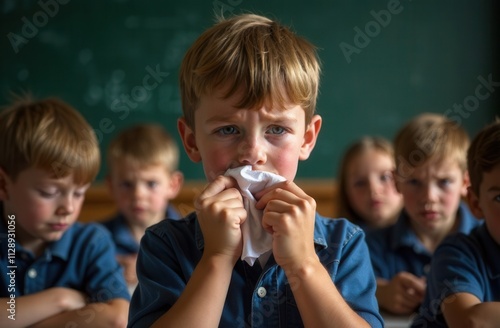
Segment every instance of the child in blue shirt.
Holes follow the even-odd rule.
[[[454,122],[441,115],[435,114],[421,114],[408,122],[398,133],[394,141],[396,165],[395,179],[398,189],[403,196],[404,208],[397,222],[392,226],[368,233],[367,239],[374,271],[377,278],[377,296],[381,309],[396,314],[409,314],[416,310],[423,300],[426,286],[425,277],[428,272],[432,255],[435,249],[448,234],[458,231],[467,233],[479,223],[461,200],[466,194],[469,181],[467,172],[466,155],[469,139],[464,129]]]
[[[132,297],[129,320],[130,327],[156,326],[161,327],[327,327],[334,322],[340,326],[367,327],[383,327],[375,296],[375,282],[362,230],[344,219],[330,220],[317,215],[315,201],[293,182],[299,161],[307,159],[314,147],[321,125],[321,117],[314,114],[319,82],[319,65],[315,49],[310,43],[276,22],[261,16],[247,14],[220,21],[201,35],[187,52],[181,66],[180,75],[183,115],[178,122],[178,129],[187,154],[193,162],[202,162],[208,184],[194,202],[196,211],[179,221],[165,220],[147,230],[142,240],[137,262],[138,286]],[[285,180],[255,193],[255,208],[262,212],[261,232],[271,236],[272,250],[260,256],[253,266],[242,260],[242,228],[249,214],[235,178],[225,176],[226,170],[250,166],[255,173],[264,172],[281,176]]]
[[[180,215],[169,201],[177,196],[183,184],[183,174],[178,170],[179,152],[177,144],[161,125],[146,123],[131,126],[122,131],[110,143],[107,154],[108,172],[106,183],[118,209],[118,214],[102,223],[111,232],[116,248],[117,259],[124,268],[125,278],[131,290],[137,285],[136,269],[136,259],[139,248],[139,243],[147,227],[159,222],[166,218],[179,219]]]
[[[347,218],[362,228],[366,231],[382,228],[393,224],[397,219],[402,208],[402,196],[396,189],[393,175],[395,166],[394,159],[394,153],[392,145],[389,141],[381,137],[371,136],[366,136],[351,144],[345,152],[341,161],[339,171],[339,194],[337,198],[337,205],[339,216]]]
[[[1,269],[0,286],[1,310],[0,327],[52,327],[68,325],[82,327],[126,327],[129,297],[121,269],[114,256],[113,246],[108,231],[97,224],[84,225],[76,222],[84,199],[84,194],[98,172],[100,161],[98,143],[92,129],[80,114],[70,106],[60,100],[51,98],[39,101],[19,100],[0,114],[0,233],[1,239],[0,262]]]
[[[500,322],[500,263],[498,259],[500,252],[500,120],[484,128],[474,139],[468,151],[468,166],[471,183],[468,195],[469,204],[473,213],[480,218],[484,218],[484,223],[472,230],[469,235],[461,233],[452,235],[443,241],[434,254],[428,280],[426,297],[415,318],[412,327],[498,327]]]

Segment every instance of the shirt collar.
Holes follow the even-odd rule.
[[[179,213],[173,206],[169,205],[166,210],[166,214],[165,216],[166,218],[178,220],[182,218],[181,217]]]
[[[111,229],[112,231],[113,237],[118,248],[119,249],[124,248],[133,253],[137,253],[140,248],[127,224],[127,222],[123,214],[119,213],[117,217],[116,221],[112,221]]]
[[[457,214],[457,218],[459,221],[457,228],[457,232],[462,232],[466,234],[468,234],[473,228],[477,226],[480,221],[481,223],[481,221],[474,217],[472,213],[470,211],[467,205],[463,202],[461,202],[458,209]]]
[[[48,257],[52,256],[60,258],[66,261],[69,257],[71,249],[72,241],[75,240],[75,236],[77,232],[78,228],[81,224],[81,223],[76,222],[72,225],[71,225],[58,241],[53,242],[48,245],[45,251],[45,253]]]
[[[394,225],[395,226],[390,227],[391,233],[390,237],[391,245],[391,249],[395,250],[402,247],[406,247],[415,248],[421,252],[428,252],[419,240],[411,227],[410,223],[410,219],[406,211],[404,209],[400,216]]]

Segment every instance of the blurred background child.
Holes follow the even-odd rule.
[[[418,316],[414,319],[412,327],[498,327],[500,322],[500,267],[498,259],[500,252],[500,119],[483,129],[474,139],[468,151],[468,167],[470,175],[471,185],[468,195],[469,204],[473,213],[479,218],[484,218],[484,223],[474,229],[468,234],[455,234],[446,239],[438,248],[433,256],[431,270],[428,279],[427,295],[419,311]]]
[[[394,225],[367,233],[367,239],[372,263],[377,280],[377,296],[381,309],[397,314],[408,314],[417,309],[424,297],[426,285],[425,277],[429,271],[431,258],[435,249],[447,235],[453,232],[462,232],[467,233],[479,223],[462,199],[466,195],[469,184],[467,169],[466,156],[469,143],[469,138],[465,130],[460,125],[444,116],[436,114],[422,114],[414,118],[402,127],[396,136],[394,144],[396,164],[396,185],[403,196],[404,209]]]
[[[2,276],[0,280],[1,327],[64,327],[68,326],[89,327],[126,327],[129,298],[121,267],[116,261],[109,232],[98,224],[82,224],[77,221],[87,189],[96,176],[100,166],[100,156],[97,139],[92,128],[74,108],[57,98],[39,100],[23,99],[13,104],[0,114],[0,246],[0,260]]]
[[[112,234],[116,249],[116,253],[118,260],[123,266],[125,270],[125,277],[130,287],[134,287],[137,282],[135,266],[140,240],[144,234],[146,228],[166,218],[179,219],[180,215],[169,201],[177,196],[183,184],[183,174],[178,170],[179,150],[175,141],[165,130],[162,126],[153,124],[138,124],[123,130],[109,145],[107,157],[109,171],[106,180],[107,185],[118,209],[117,215],[103,222]]]
[[[396,189],[394,182],[393,173],[395,167],[393,149],[389,141],[380,137],[366,136],[352,144],[345,152],[340,165],[339,178],[339,194],[338,201],[339,217],[347,218],[365,230],[384,227],[393,224],[397,218],[402,208],[402,196]]]

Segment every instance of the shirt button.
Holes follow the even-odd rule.
[[[430,264],[426,264],[423,269],[424,273],[427,274],[430,272],[431,266]]]
[[[32,278],[36,278],[37,274],[37,273],[36,269],[32,268],[28,271],[28,277]]]
[[[267,290],[263,287],[259,287],[257,291],[257,295],[261,298],[265,297],[267,293]]]

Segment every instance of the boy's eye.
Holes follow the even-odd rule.
[[[153,188],[157,187],[158,186],[158,182],[153,180],[149,181],[147,181],[147,187],[152,189]]]
[[[500,195],[496,195],[493,199],[494,201],[500,203]]]
[[[268,129],[268,133],[272,134],[276,134],[277,135],[285,133],[286,131],[283,127],[279,126],[273,126]]]
[[[85,192],[77,191],[75,191],[73,195],[74,195],[75,198],[80,198],[84,196]]]
[[[42,197],[47,198],[51,198],[56,196],[57,195],[57,191],[48,191],[39,189],[38,191]]]
[[[444,187],[445,187],[449,186],[452,182],[452,180],[447,178],[443,178],[445,179],[440,179],[438,182],[439,186]]]
[[[216,132],[223,135],[229,135],[234,134],[238,132],[236,128],[233,126],[225,126],[223,127],[218,129]]]
[[[380,176],[380,180],[384,182],[389,182],[393,180],[393,178],[392,173],[388,172],[386,172]]]

